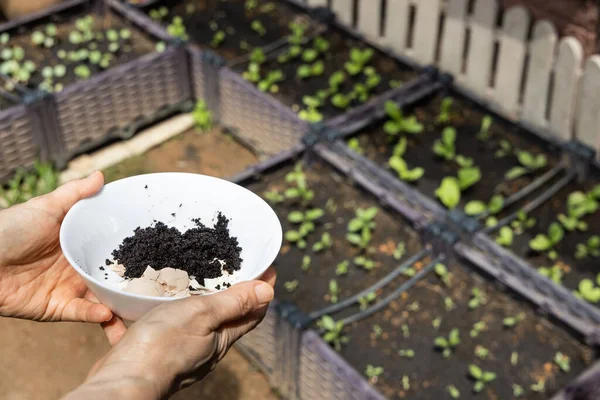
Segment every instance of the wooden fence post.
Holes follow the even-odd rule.
[[[597,151],[600,145],[600,55],[593,55],[587,60],[582,78],[580,84],[580,90],[578,96],[578,109],[576,123],[576,138],[583,143]]]
[[[416,12],[414,31],[413,49],[412,53],[418,62],[425,65],[430,64],[434,62],[437,47],[438,37],[440,26],[439,20],[440,16],[441,0],[420,0]]]
[[[439,64],[442,70],[449,72],[458,78],[462,73],[463,58],[466,33],[466,17],[468,4],[468,0],[449,0],[446,9],[446,13],[441,40],[441,47]]]
[[[388,0],[385,18],[385,33],[382,42],[399,54],[405,55],[409,26],[409,19],[410,13],[409,0]]]
[[[357,27],[360,32],[375,40],[377,40],[380,36],[381,9],[382,5],[381,0],[359,0],[358,7]]]
[[[347,26],[352,27],[353,23],[353,0],[332,0],[332,4],[331,6],[332,10],[336,15],[339,21],[343,24]]]

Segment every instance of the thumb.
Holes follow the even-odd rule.
[[[94,172],[86,178],[69,182],[61,186],[52,192],[40,198],[47,203],[46,209],[52,212],[61,221],[68,211],[79,201],[95,194],[101,189],[104,183],[104,175],[100,172]]]
[[[268,304],[274,298],[274,290],[269,284],[259,281],[252,281],[237,284],[222,292],[215,294],[202,297],[196,300],[202,300],[207,310],[209,329],[216,330],[223,324],[241,319]]]

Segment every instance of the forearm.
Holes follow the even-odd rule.
[[[154,388],[151,383],[141,378],[121,378],[119,379],[95,379],[85,383],[65,397],[64,400],[103,400],[107,399],[116,400],[160,400],[162,396]]]

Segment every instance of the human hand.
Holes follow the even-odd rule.
[[[226,354],[228,350],[237,340],[257,326],[265,315],[268,303],[273,299],[276,275],[273,269],[269,269],[262,278],[265,282],[243,282],[216,294],[205,296],[195,296],[166,303],[155,308],[127,329],[121,320],[116,316],[104,326],[108,339],[115,347],[94,366],[85,384],[66,399],[118,397],[125,399],[159,399],[167,397],[178,390],[204,378]]]
[[[97,172],[84,179],[67,183],[49,194],[32,199],[25,203],[0,211],[0,315],[42,321],[73,321],[97,323],[108,321],[112,318],[112,312],[105,306],[94,302],[95,298],[88,290],[85,284],[63,255],[59,241],[59,232],[61,224],[68,210],[77,202],[98,192],[103,185],[104,179],[102,173]]]

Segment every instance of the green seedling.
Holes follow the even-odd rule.
[[[0,185],[0,208],[4,207],[8,207],[25,202],[34,197],[37,197],[50,192],[58,187],[60,173],[50,164],[36,161],[32,172],[27,172],[23,169],[19,168],[12,179],[10,179],[6,186]]]
[[[313,48],[320,53],[325,53],[329,50],[330,46],[329,42],[324,38],[320,36],[319,36],[314,39],[313,44]]]
[[[0,44],[3,45],[7,45],[10,40],[10,34],[5,32],[0,34]]]
[[[358,154],[362,154],[364,153],[364,149],[362,148],[358,139],[356,138],[352,138],[348,140],[347,144],[350,149]]]
[[[271,12],[275,10],[277,6],[276,5],[274,2],[268,2],[270,3],[266,3],[260,6],[259,11],[264,14],[270,13]]]
[[[112,29],[110,29],[106,31],[105,35],[107,40],[111,42],[117,42],[119,39],[119,34],[116,30]]]
[[[559,367],[561,371],[565,372],[569,372],[570,370],[570,358],[566,355],[561,352],[557,352],[555,355],[553,360],[555,364]]]
[[[491,116],[487,115],[485,116],[484,116],[482,120],[480,129],[476,137],[480,140],[484,141],[488,140],[491,136],[491,134],[489,131],[493,123],[493,119]]]
[[[342,345],[348,343],[349,339],[343,335],[344,322],[342,321],[335,322],[330,316],[323,316],[318,323],[319,327],[323,328],[325,331],[323,338],[325,341],[333,346],[335,350],[339,352],[341,349]]]
[[[516,316],[512,317],[507,317],[503,319],[503,323],[504,327],[508,328],[512,328],[516,326],[519,322],[523,321],[526,317],[525,313],[520,313]]]
[[[403,84],[403,82],[399,80],[391,80],[389,83],[389,85],[391,89],[395,89],[401,87]]]
[[[98,65],[102,60],[102,54],[100,51],[94,50],[96,51],[91,51],[88,58],[91,64],[92,63],[94,65]]]
[[[167,31],[170,36],[182,39],[182,40],[187,41],[188,37],[185,25],[183,24],[183,20],[180,16],[175,16],[172,21],[167,27]]]
[[[71,31],[69,34],[69,35],[68,39],[71,44],[77,45],[83,42],[84,41],[83,36],[79,31]]]
[[[404,242],[399,242],[396,247],[393,253],[393,258],[396,260],[400,260],[406,253],[406,247]]]
[[[78,77],[82,79],[87,79],[91,76],[91,72],[88,66],[82,64],[77,66],[76,66],[74,70],[74,74]]]
[[[520,385],[516,384],[512,384],[513,396],[516,397],[520,397],[525,393],[523,388]]]
[[[338,302],[338,297],[341,291],[337,283],[337,281],[333,280],[332,279],[329,283],[329,296],[330,302],[334,304]]]
[[[406,269],[402,272],[402,275],[409,277],[414,277],[416,274],[416,270],[412,267],[410,267]]]
[[[439,187],[436,189],[435,194],[445,206],[449,209],[454,209],[459,204],[461,196],[461,191],[458,179],[454,177],[445,177],[441,182]]]
[[[455,399],[459,399],[460,397],[460,391],[454,385],[450,385],[448,386],[447,387],[447,391],[452,398]]]
[[[288,281],[284,283],[284,287],[286,290],[286,291],[290,293],[295,291],[297,288],[299,284],[298,280],[294,280],[292,281]]]
[[[214,48],[218,48],[224,42],[226,38],[226,34],[224,31],[220,30],[215,33],[212,38],[211,42],[211,46]]]
[[[359,256],[354,258],[354,264],[363,268],[368,271],[369,271],[375,268],[377,264],[376,263],[376,262],[363,256]]]
[[[510,142],[504,139],[498,143],[499,148],[495,151],[494,156],[497,158],[503,158],[511,154],[512,154],[512,146]]]
[[[149,15],[153,20],[158,21],[159,21],[168,16],[169,12],[168,8],[163,6],[157,9],[150,10]]]
[[[570,194],[567,200],[567,214],[559,214],[558,219],[566,230],[571,231],[577,230],[586,231],[588,227],[587,223],[580,220],[587,215],[592,214],[598,210],[600,197],[600,185],[596,185],[593,189],[586,193],[577,191]]]
[[[485,385],[495,380],[496,378],[496,374],[492,372],[482,370],[481,368],[474,364],[469,364],[469,370],[470,376],[476,381],[473,387],[473,392],[478,393],[484,389]]]
[[[245,10],[250,12],[254,10],[258,7],[258,0],[246,0],[245,3]]]
[[[399,350],[399,352],[398,353],[400,357],[411,359],[414,358],[415,354],[414,350],[410,349],[405,349],[407,350]]]
[[[453,104],[453,100],[451,97],[447,97],[443,99],[442,100],[439,114],[437,118],[437,122],[441,124],[448,124],[451,120],[451,108]]]
[[[332,198],[330,198],[326,201],[325,208],[330,214],[335,214],[335,213],[337,210],[337,205],[334,199]]]
[[[504,226],[502,227],[501,227],[495,240],[497,244],[498,244],[504,247],[509,247],[512,245],[514,236],[513,231],[510,227]]]
[[[323,120],[323,116],[317,109],[313,108],[309,108],[305,110],[301,110],[298,114],[299,118],[304,121],[311,123],[317,123]]]
[[[433,152],[438,156],[447,160],[453,160],[456,155],[455,140],[456,142],[456,130],[451,127],[446,127],[442,133],[442,138],[435,141],[432,148]]]
[[[284,194],[287,199],[300,199],[304,205],[305,204],[311,201],[314,197],[314,192],[308,189],[305,175],[302,169],[302,164],[297,164],[294,169],[294,170],[288,173],[285,178],[286,182],[295,184],[296,187],[287,189]]]
[[[301,267],[302,271],[308,271],[309,267],[310,269],[311,263],[312,261],[310,256],[306,255],[304,255],[302,259],[302,263]]]
[[[600,274],[597,275],[596,281],[597,287],[591,279],[584,279],[579,282],[578,287],[578,291],[574,293],[576,296],[581,298],[590,303],[597,304],[600,300]]]
[[[516,366],[518,364],[519,358],[519,354],[517,352],[513,352],[511,353],[510,362],[512,366]]]
[[[305,64],[299,66],[296,72],[296,76],[301,79],[307,79],[313,77],[320,76],[324,73],[325,67],[323,61],[318,61],[311,65]]]
[[[381,77],[377,72],[375,68],[371,67],[366,67],[364,70],[364,74],[367,78],[365,84],[368,89],[373,89],[377,87],[381,82]]]
[[[322,235],[321,240],[318,242],[314,243],[312,250],[315,252],[320,252],[331,248],[333,243],[332,240],[331,236],[328,232],[324,232]]]
[[[475,323],[474,323],[472,328],[470,332],[470,336],[471,338],[475,338],[479,336],[479,334],[487,329],[487,324],[483,321],[479,321]]]
[[[374,51],[371,49],[366,49],[362,50],[358,48],[352,48],[350,51],[350,61],[346,62],[344,67],[347,72],[352,76],[356,76],[362,72],[364,68],[374,55]]]
[[[545,380],[540,380],[536,383],[531,385],[530,388],[533,392],[539,393],[543,393],[545,390]]]
[[[441,336],[435,338],[434,343],[436,348],[443,350],[442,354],[444,358],[448,358],[452,355],[453,349],[459,345],[461,341],[460,338],[460,333],[458,329],[454,328],[449,332],[448,338]]]
[[[270,203],[275,204],[283,203],[285,201],[285,197],[277,190],[275,189],[264,193],[264,198],[267,199]]]
[[[535,218],[529,217],[525,211],[519,210],[517,213],[517,218],[511,222],[511,226],[515,234],[519,235],[523,233],[527,229],[529,229],[535,226],[536,222]]]
[[[549,259],[554,260],[557,258],[557,254],[554,249],[557,244],[564,238],[564,229],[559,223],[555,222],[548,227],[547,235],[539,234],[532,239],[529,243],[529,247],[533,250],[540,253],[546,252]]]
[[[564,275],[564,273],[562,269],[561,269],[559,265],[554,265],[554,266],[547,268],[549,267],[540,267],[538,270],[539,273],[544,276],[550,279],[554,282],[558,284],[562,284],[562,279]]]
[[[253,83],[257,83],[259,82],[261,78],[260,73],[260,64],[254,62],[250,62],[248,66],[248,69],[242,73],[242,77],[247,80]]]
[[[385,102],[385,110],[386,114],[389,119],[384,125],[384,131],[391,136],[396,136],[402,133],[417,134],[421,133],[424,129],[422,124],[418,122],[417,118],[414,116],[409,116],[405,117],[401,108],[395,102],[390,100]]]
[[[251,29],[255,32],[260,36],[262,37],[265,36],[267,32],[265,27],[262,22],[258,20],[255,20],[251,22]]]
[[[522,165],[511,168],[505,175],[506,180],[513,180],[523,176],[529,174],[533,173],[543,168],[547,165],[547,157],[543,154],[539,154],[535,156],[530,153],[526,151],[518,151],[517,156],[519,163]]]
[[[407,324],[402,324],[401,327],[402,334],[404,338],[409,338],[410,336],[410,330]]]
[[[407,307],[408,310],[411,311],[415,312],[419,310],[420,309],[419,302],[417,301],[410,303]]]
[[[378,366],[374,366],[370,364],[369,363],[366,367],[365,374],[369,380],[370,383],[373,384],[377,382],[378,378],[382,375],[384,371],[383,367]]]
[[[403,375],[401,380],[402,386],[404,390],[410,390],[410,380],[409,376],[405,375]]]
[[[329,91],[333,94],[337,93],[340,87],[346,80],[346,74],[342,71],[335,71],[329,78]]]
[[[439,277],[446,286],[450,286],[452,274],[449,273],[447,268],[444,264],[440,263],[437,263],[434,267],[435,274]]]
[[[306,243],[305,239],[315,228],[314,222],[324,215],[324,211],[321,209],[312,209],[305,212],[298,211],[294,211],[288,214],[288,220],[300,227],[296,230],[290,230],[285,233],[285,237],[289,242],[294,243],[300,248],[302,249],[306,247]]]
[[[209,110],[204,100],[199,100],[196,104],[192,114],[193,119],[195,127],[202,132],[206,132],[211,130],[213,125],[213,116],[211,110]]]
[[[289,34],[287,39],[289,44],[299,46],[304,40],[305,32],[308,27],[306,23],[291,22],[288,27],[291,33]]]
[[[320,53],[316,50],[312,49],[307,49],[303,51],[302,55],[302,59],[304,62],[311,63],[315,61],[318,57]]]
[[[378,212],[377,207],[371,207],[366,209],[358,208],[354,217],[348,224],[347,230],[348,228],[347,240],[354,245],[355,245],[362,249],[366,249],[371,241],[372,235],[372,230],[376,228],[376,223],[374,220]]]
[[[440,317],[436,317],[432,322],[432,327],[435,329],[439,329],[439,326],[440,328],[442,322],[442,318]]]
[[[366,295],[360,298],[359,299],[360,310],[366,310],[370,304],[376,300],[377,296],[375,292],[371,292]]]
[[[46,38],[44,34],[40,31],[34,31],[31,36],[31,40],[32,44],[39,46],[43,45],[45,41]]]
[[[336,93],[331,99],[331,104],[335,107],[341,109],[346,109],[350,106],[353,99],[351,95],[345,95],[340,93]]]
[[[591,256],[592,257],[596,258],[600,257],[600,236],[594,235],[589,238],[585,243],[581,243],[577,244],[576,249],[575,257],[577,260],[581,260]]]
[[[383,333],[383,329],[378,325],[373,325],[372,330],[373,328],[373,333],[376,339],[381,337]]]
[[[281,70],[276,70],[274,71],[270,71],[265,78],[258,83],[258,89],[263,92],[267,92],[276,93],[279,91],[279,87],[277,83],[282,81],[286,78]]]
[[[501,195],[494,195],[490,200],[487,205],[481,201],[471,201],[466,205],[464,210],[467,215],[472,216],[476,216],[483,213],[487,212],[491,215],[496,215],[503,209],[504,205],[504,197]]]
[[[490,350],[480,345],[477,345],[475,348],[474,352],[475,356],[483,360],[487,359],[489,356]]]
[[[468,303],[469,310],[470,309],[474,309],[486,304],[487,302],[487,297],[484,291],[478,288],[473,288],[471,292],[472,297],[471,298]]]
[[[342,262],[338,264],[337,264],[335,273],[339,276],[345,275],[348,273],[348,269],[350,264],[349,261],[346,260]]]
[[[132,35],[132,33],[129,29],[123,28],[119,30],[119,35],[122,40],[127,40],[131,39]]]
[[[413,182],[419,180],[424,174],[425,170],[421,167],[417,167],[413,169],[409,168],[407,163],[402,156],[405,154],[407,147],[407,139],[404,137],[402,137],[394,148],[393,154],[388,161],[389,167],[395,171],[400,179],[407,182]]]
[[[445,311],[450,311],[454,309],[456,306],[453,300],[449,297],[445,297],[444,300]]]

